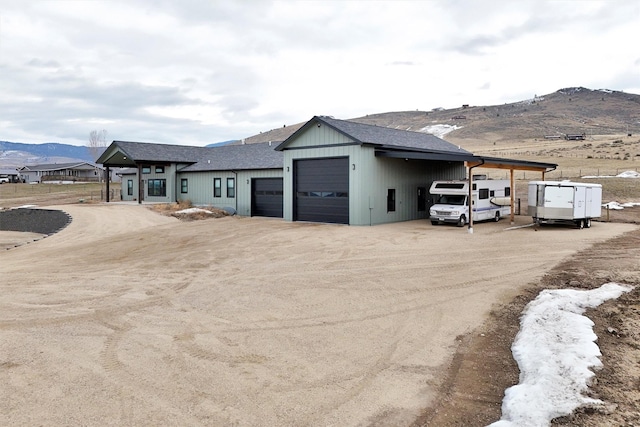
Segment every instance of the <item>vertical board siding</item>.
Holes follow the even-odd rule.
[[[360,169],[361,147],[356,145],[313,148],[298,150],[284,150],[284,175],[283,179],[284,201],[284,207],[283,212],[285,220],[293,221],[294,186],[293,179],[293,160],[304,159],[342,157],[349,157],[349,198],[350,224],[354,221],[354,212],[360,209],[359,207],[354,205],[358,193],[357,189],[359,185],[357,173]],[[356,164],[356,170],[351,169],[353,164]]]
[[[259,170],[239,171],[236,173],[229,171],[185,172],[179,173],[177,178],[178,200],[189,200],[194,206],[209,206],[219,208],[230,207],[234,208],[239,215],[246,216],[250,216],[251,212],[251,180],[254,178],[259,178],[282,177],[284,172],[280,169],[267,169],[265,170]],[[226,188],[226,182],[227,178],[235,178],[235,197],[231,198],[227,197]],[[220,178],[222,186],[222,197],[214,197],[213,192],[214,178]],[[180,179],[188,179],[188,193],[184,194],[180,193]]]
[[[322,123],[320,127],[315,125],[309,128],[302,134],[297,137],[287,145],[287,149],[306,147],[313,147],[330,144],[342,144],[354,142],[352,139],[338,132]]]

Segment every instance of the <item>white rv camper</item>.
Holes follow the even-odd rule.
[[[580,228],[589,228],[591,224],[591,219],[600,217],[602,204],[602,188],[601,184],[571,182],[567,181],[530,181],[528,185],[528,214],[532,216],[535,224],[559,222],[573,222]]]
[[[469,218],[468,209],[469,183],[466,179],[458,181],[434,181],[430,189],[430,194],[436,198],[430,209],[430,219],[433,225],[441,223],[454,223],[461,227],[465,225]],[[495,180],[479,179],[473,181],[472,195],[473,203],[473,221],[493,220],[498,222],[501,217],[510,215],[510,201],[511,189],[509,180]]]

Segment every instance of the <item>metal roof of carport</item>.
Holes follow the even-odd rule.
[[[457,154],[452,152],[413,150],[399,149],[396,147],[386,147],[376,148],[375,155],[379,157],[401,158],[410,159],[444,161],[465,162],[465,166],[473,168],[478,167],[494,168],[499,169],[521,170],[538,171],[543,173],[555,170],[557,164],[491,157],[463,153]]]

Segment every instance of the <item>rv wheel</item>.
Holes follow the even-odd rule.
[[[591,220],[592,219],[588,218],[584,220],[584,227],[586,228],[590,228],[591,226]]]
[[[465,215],[461,215],[458,221],[457,226],[459,227],[463,227],[466,223],[466,219]]]
[[[498,222],[500,219],[500,212],[496,212],[495,217],[495,222]]]
[[[582,220],[578,220],[577,219],[576,224],[579,229],[583,229],[584,227],[584,221]]]
[[[432,225],[438,225],[438,221],[431,221]]]

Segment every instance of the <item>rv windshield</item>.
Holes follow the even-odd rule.
[[[443,194],[438,197],[438,198],[436,202],[438,204],[459,205],[461,206],[466,204],[466,196],[462,195],[447,195]]]

